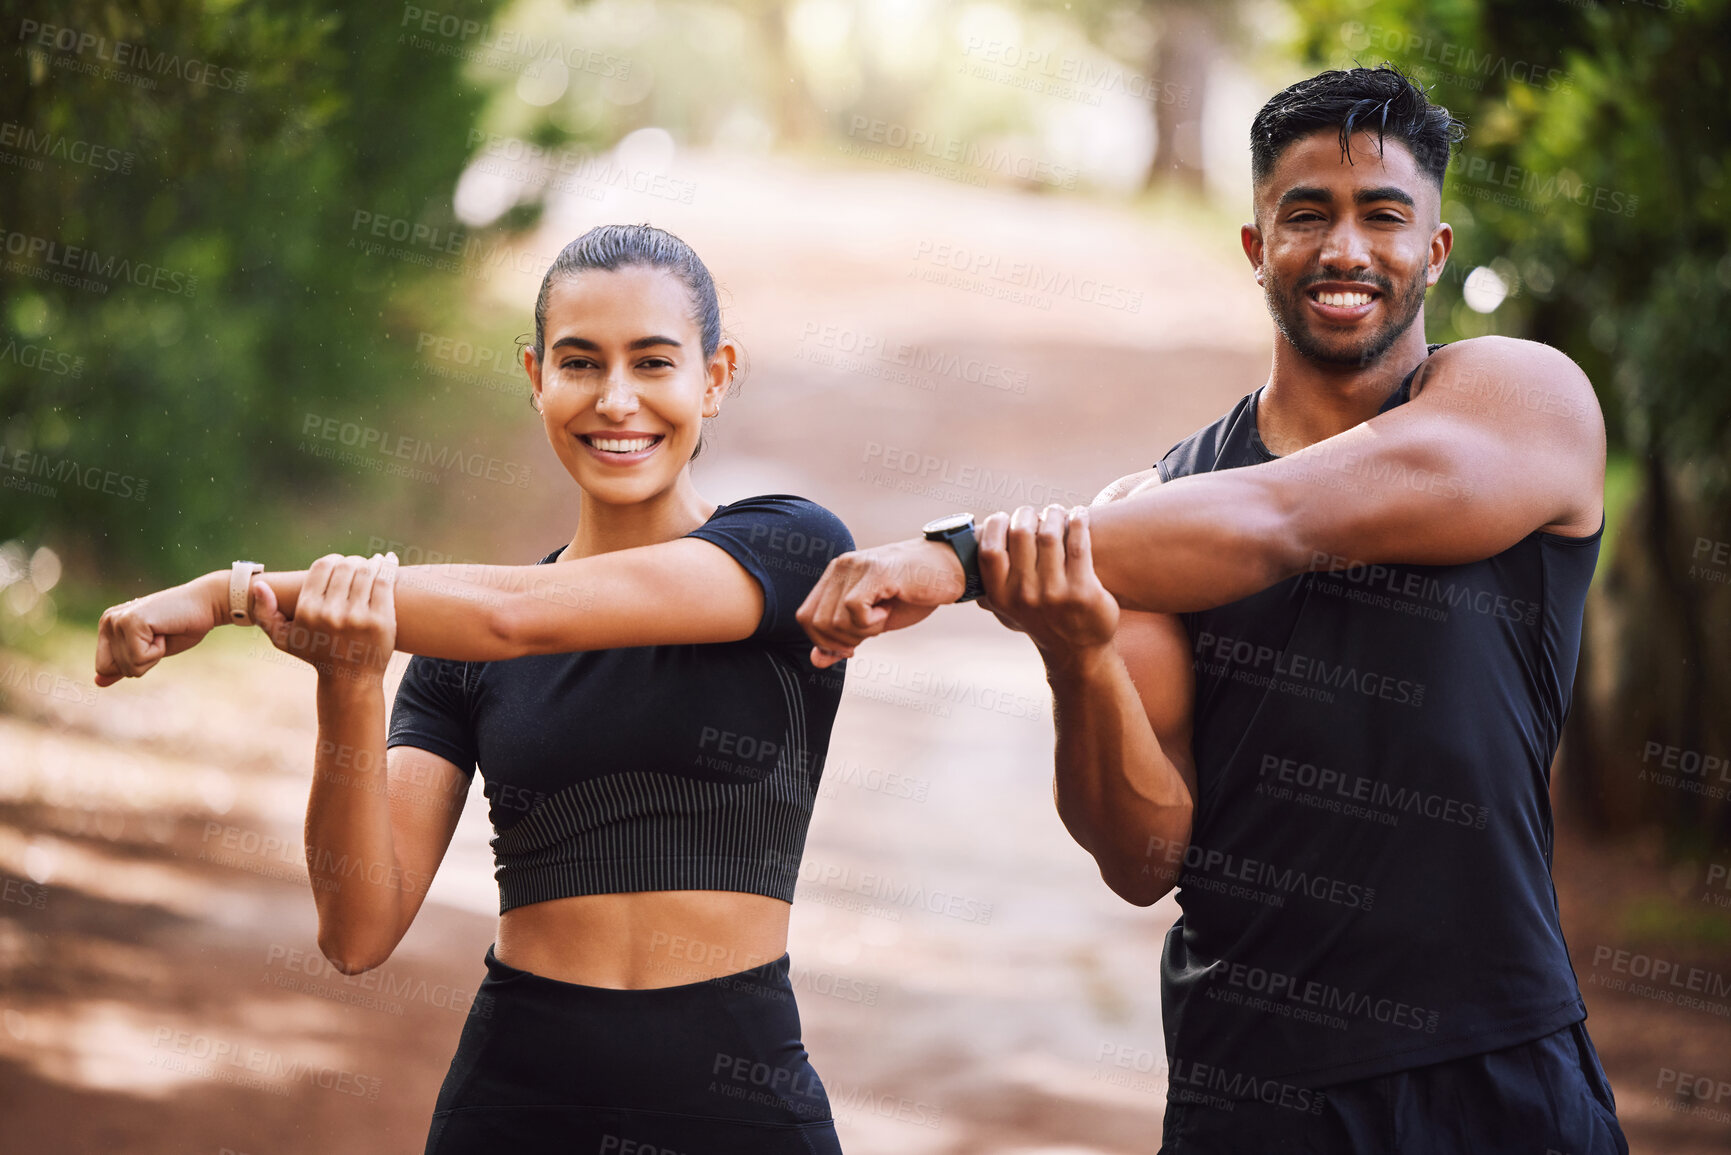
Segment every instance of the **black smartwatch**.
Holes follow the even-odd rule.
[[[973,601],[984,593],[978,565],[978,551],[973,514],[964,512],[941,517],[926,524],[922,529],[926,540],[946,542],[953,548],[961,564],[965,578],[964,592],[957,602]]]

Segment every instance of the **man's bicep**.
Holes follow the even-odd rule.
[[[1191,749],[1194,703],[1194,669],[1189,633],[1178,615],[1123,610],[1113,642],[1130,675],[1161,750],[1184,778],[1194,800],[1197,786]]]
[[[1442,361],[1448,349],[1435,353],[1414,399],[1351,429],[1268,464],[1254,467],[1274,490],[1273,502],[1287,511],[1289,545],[1306,556],[1293,558],[1294,570],[1333,568],[1347,560],[1457,565],[1493,556],[1538,529],[1585,535],[1597,529],[1603,469],[1603,432],[1595,403],[1589,413],[1580,394],[1591,396],[1590,386],[1565,357],[1529,342],[1506,342],[1501,347],[1479,347]]]
[[[1469,430],[1462,439],[1479,446],[1494,444],[1498,452],[1493,484],[1550,515],[1534,527],[1579,537],[1596,531],[1602,511],[1605,447],[1604,419],[1590,380],[1567,355],[1542,343],[1493,336],[1455,343],[1426,359],[1414,377],[1410,407],[1413,415],[1454,417]]]
[[[1114,639],[1115,648],[1130,675],[1161,750],[1178,770],[1195,798],[1196,785],[1190,747],[1194,701],[1194,670],[1188,631],[1177,615],[1123,609]],[[1150,491],[1164,484],[1157,467],[1124,476],[1102,490],[1093,504],[1104,505]]]

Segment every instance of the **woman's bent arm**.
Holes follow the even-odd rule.
[[[381,965],[396,947],[416,916],[432,877],[449,844],[467,794],[469,781],[449,760],[413,747],[395,746],[387,759],[384,691],[381,681],[334,676],[320,678],[317,693],[319,732],[304,835],[307,864],[319,920],[318,948],[342,973],[353,974]]]

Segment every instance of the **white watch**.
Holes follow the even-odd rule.
[[[232,563],[229,587],[229,603],[232,623],[240,625],[255,625],[250,612],[250,584],[253,576],[263,571],[265,567],[260,563],[238,560]]]

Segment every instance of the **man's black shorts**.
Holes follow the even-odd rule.
[[[1256,1101],[1232,1101],[1175,1087],[1169,1092],[1160,1155],[1463,1155],[1629,1155],[1627,1142],[1616,1119],[1613,1094],[1584,1026],[1579,1022],[1549,1036],[1500,1050],[1324,1088],[1322,1109],[1314,1111]]]

